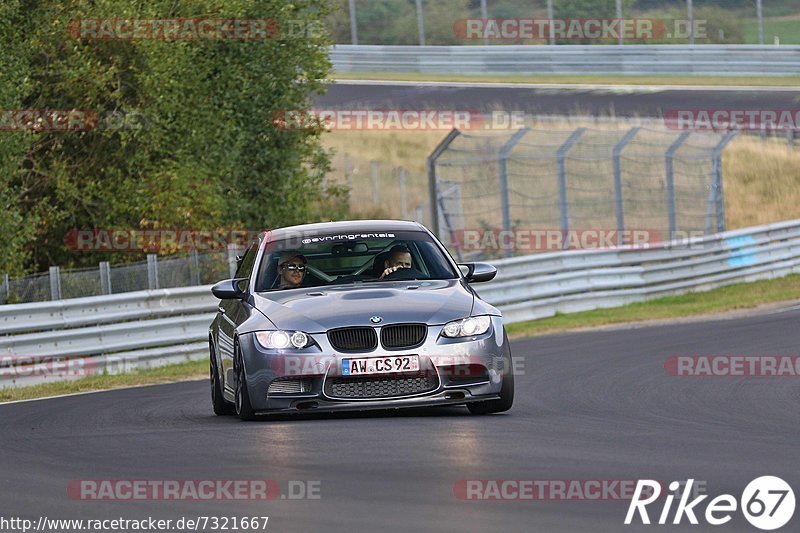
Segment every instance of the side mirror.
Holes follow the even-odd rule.
[[[471,283],[484,282],[492,280],[497,275],[497,269],[493,266],[487,263],[466,263],[464,264],[459,264],[459,267],[466,268],[465,276],[467,281]]]
[[[215,297],[221,300],[232,299],[241,299],[245,294],[247,279],[228,279],[219,282],[212,287],[211,290]]]

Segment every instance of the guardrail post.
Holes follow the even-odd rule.
[[[438,193],[438,186],[436,170],[436,164],[439,157],[461,133],[458,129],[453,129],[448,134],[436,147],[427,158],[427,169],[429,185],[429,191],[431,215],[430,229],[435,235],[439,236],[439,232]]]
[[[151,290],[155,290],[159,288],[158,277],[157,258],[157,254],[147,254],[147,262],[148,284],[148,288]]]
[[[62,300],[61,288],[60,269],[58,266],[51,266],[49,269],[49,276],[50,288],[51,300]]]
[[[517,131],[501,148],[499,152],[499,179],[502,221],[502,226],[504,231],[509,232],[512,230],[507,170],[507,160],[510,153],[513,149],[530,130],[530,128],[526,127]],[[509,258],[512,254],[512,250],[505,250],[505,256]]]
[[[685,131],[673,143],[667,151],[665,156],[667,189],[667,205],[669,228],[669,241],[674,240],[676,229],[676,205],[674,183],[674,178],[673,159],[676,152],[689,136],[691,132]]]
[[[565,162],[567,154],[572,147],[580,138],[586,130],[586,128],[577,128],[561,146],[558,150],[557,155],[557,164],[559,197],[560,223],[563,236],[563,241],[562,248],[566,248],[568,243],[568,238],[569,224],[566,181],[566,167]]]
[[[200,272],[199,255],[198,250],[194,249],[190,253],[190,278],[192,285],[200,285]]]
[[[640,127],[634,127],[626,133],[624,137],[614,147],[612,152],[615,196],[615,209],[618,232],[622,235],[625,229],[624,216],[624,204],[622,188],[621,173],[621,154],[625,147],[630,143],[640,130]]]
[[[794,147],[794,130],[788,128],[786,133],[787,139],[788,147],[791,151]]]
[[[726,227],[726,218],[724,204],[724,193],[722,175],[722,169],[721,156],[724,149],[739,133],[735,131],[729,131],[715,148],[712,153],[712,186],[709,192],[705,229],[705,233],[709,235],[711,228],[711,220],[712,206],[716,214],[717,232],[725,231]]]
[[[110,263],[106,261],[99,263],[99,270],[100,276],[101,290],[102,294],[107,295],[112,294],[111,280],[110,275]]]

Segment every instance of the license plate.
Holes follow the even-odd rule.
[[[405,355],[401,356],[394,356],[363,358],[350,358],[342,359],[341,364],[341,371],[343,376],[349,376],[375,374],[381,374],[403,372],[415,372],[419,371],[419,357],[416,355]]]

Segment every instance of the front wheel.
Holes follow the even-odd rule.
[[[235,410],[234,405],[225,400],[222,393],[222,385],[219,376],[217,365],[216,365],[213,347],[211,347],[210,368],[210,379],[212,403],[214,413],[219,416],[231,415],[235,414]]]
[[[514,377],[510,350],[508,347],[508,340],[505,336],[507,355],[504,359],[504,365],[505,365],[501,387],[500,399],[490,400],[478,402],[467,403],[467,407],[471,414],[482,415],[508,411],[513,406],[514,392]]]
[[[244,421],[250,421],[255,419],[255,413],[250,402],[249,393],[247,387],[246,372],[240,355],[237,354],[236,363],[236,375],[237,379],[235,391],[235,406],[236,414]]]

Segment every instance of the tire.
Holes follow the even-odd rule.
[[[250,421],[255,420],[256,416],[251,404],[247,384],[245,369],[238,352],[238,345],[236,348],[235,368],[237,380],[235,392],[235,411],[241,420],[246,421]]]
[[[513,406],[514,392],[514,380],[513,369],[510,350],[508,347],[508,339],[504,332],[504,336],[507,349],[507,356],[504,362],[505,366],[499,399],[467,403],[466,405],[472,415],[483,415],[508,411]]]
[[[213,348],[211,348],[210,367],[210,375],[212,404],[214,413],[218,416],[224,416],[236,414],[234,405],[224,399],[222,392],[222,385],[219,376],[218,370],[215,359]]]

